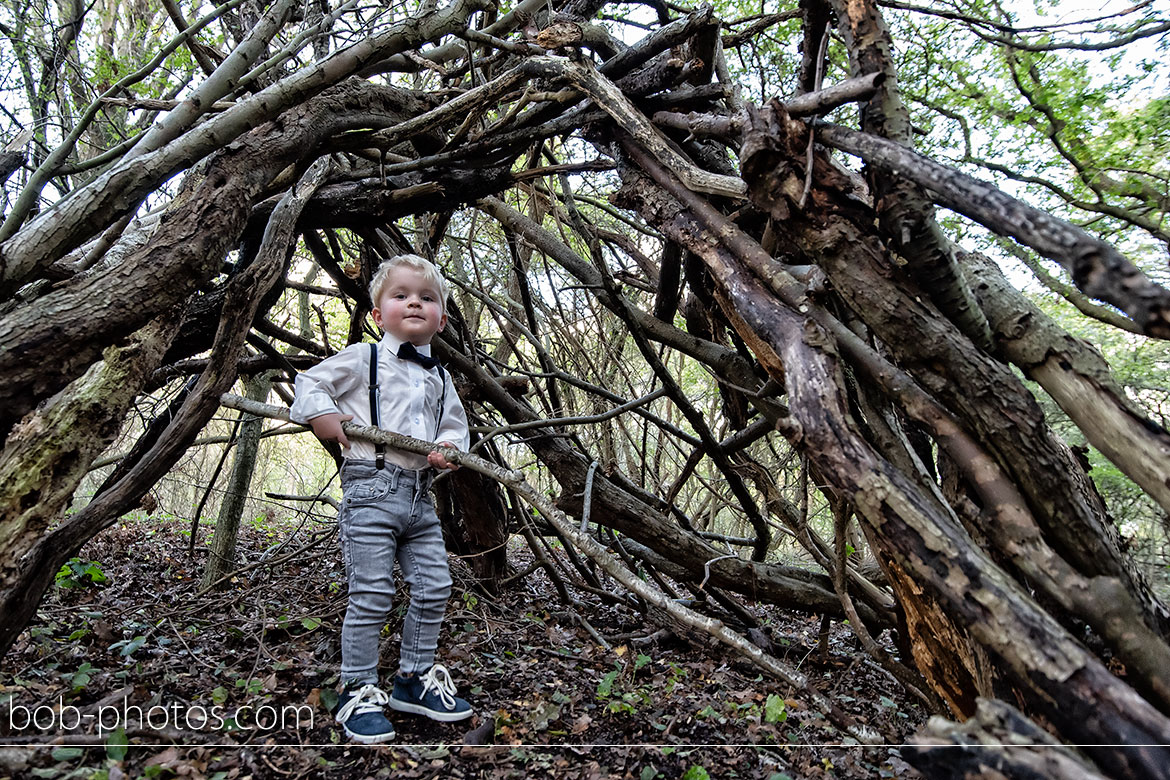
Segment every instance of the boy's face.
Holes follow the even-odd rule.
[[[434,334],[443,330],[447,319],[443,312],[438,288],[419,271],[407,266],[399,266],[391,270],[379,298],[378,304],[372,312],[375,323],[385,332],[404,342],[409,341],[417,346],[429,344]]]

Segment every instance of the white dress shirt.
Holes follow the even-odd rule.
[[[448,372],[444,371],[441,378],[439,368],[427,369],[415,362],[397,358],[397,352],[402,342],[387,333],[377,346],[380,428],[426,441],[449,442],[463,452],[470,446],[467,419]],[[295,398],[289,415],[294,422],[305,424],[313,418],[330,413],[351,414],[355,424],[372,425],[369,405],[369,343],[352,344],[296,377]],[[421,469],[427,466],[427,457],[386,448],[386,460],[404,468]],[[358,439],[351,439],[351,446],[342,452],[347,458],[375,459],[374,444]],[[421,354],[430,356],[430,344],[416,347]],[[445,406],[439,421],[440,398]]]

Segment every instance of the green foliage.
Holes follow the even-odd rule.
[[[128,752],[128,741],[124,727],[118,726],[111,734],[106,742],[106,747],[107,757],[114,761],[122,761],[126,756]]]
[[[54,761],[61,762],[70,761],[84,756],[84,749],[77,747],[58,747],[53,750],[51,754]]]
[[[698,711],[697,716],[705,719],[717,721],[720,725],[727,723],[727,718],[719,711],[710,705],[706,705],[702,709]]]
[[[277,618],[274,623],[276,629],[289,632],[294,634],[299,633],[307,633],[315,630],[323,624],[320,619],[311,616],[302,618],[298,620],[285,614]]]
[[[263,689],[263,680],[256,678],[246,678],[237,678],[235,682],[236,687],[241,689],[249,696],[254,696],[259,694]]]
[[[94,668],[89,662],[83,662],[73,674],[69,676],[69,682],[75,693],[83,689],[90,682]]]
[[[339,698],[337,691],[332,688],[322,688],[320,692],[320,704],[326,711],[333,712],[336,708]]]
[[[63,564],[55,576],[55,584],[62,588],[82,588],[105,584],[109,579],[102,570],[100,564],[94,561],[84,562],[77,557],[73,557]]]
[[[118,650],[119,654],[124,658],[129,658],[147,642],[147,636],[140,635],[131,639],[127,639],[116,642],[110,645],[110,650]]]
[[[598,698],[607,698],[612,695],[613,684],[621,672],[620,665],[616,668],[608,672],[599,683],[597,687],[597,694]]]
[[[650,664],[652,660],[650,656],[639,654],[632,659],[626,658],[624,664],[621,660],[615,661],[614,668],[610,670],[599,680],[596,690],[596,698],[605,702],[606,711],[612,713],[633,713],[639,707],[652,703],[656,693],[648,683],[636,679],[638,671]]]
[[[769,694],[766,699],[764,709],[764,721],[767,723],[781,723],[787,721],[787,705],[785,700],[780,696],[776,694]]]

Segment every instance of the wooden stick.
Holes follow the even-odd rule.
[[[772,675],[804,693],[837,726],[862,743],[879,744],[883,738],[871,728],[858,723],[813,686],[805,675],[757,647],[718,620],[700,614],[671,599],[655,586],[644,581],[613,559],[602,545],[577,530],[571,520],[525,479],[522,471],[506,469],[471,454],[367,426],[344,422],[342,427],[347,436],[384,444],[397,449],[422,455],[435,451],[441,452],[449,461],[499,481],[542,514],[560,534],[628,590],[681,623],[708,634]],[[289,420],[288,410],[253,401],[231,394],[224,394],[220,401],[225,406],[274,419]]]

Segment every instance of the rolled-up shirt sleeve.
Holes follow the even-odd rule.
[[[290,418],[295,422],[303,424],[314,418],[331,413],[341,413],[336,401],[361,383],[367,367],[362,352],[365,345],[355,343],[306,371],[298,374],[295,381],[295,399],[290,411]]]

